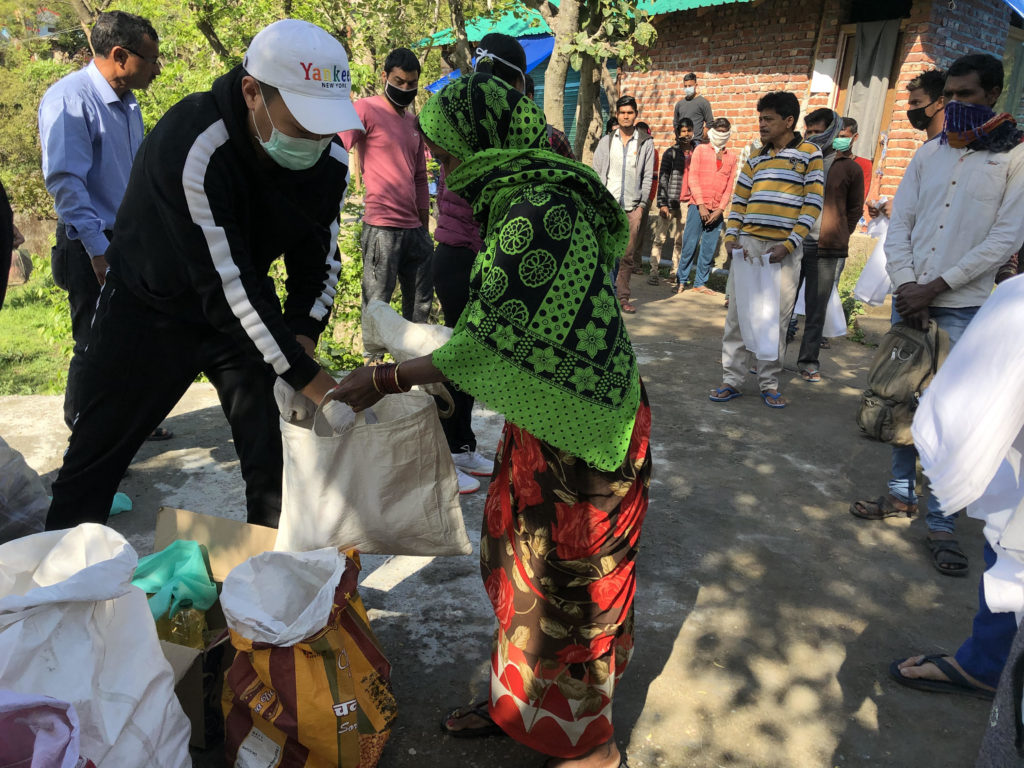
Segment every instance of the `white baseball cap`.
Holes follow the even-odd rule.
[[[252,40],[242,63],[247,73],[261,82],[276,87],[290,112],[302,127],[311,133],[326,134],[363,127],[351,101],[351,80],[347,55],[341,43],[317,25],[297,19],[285,19],[273,23],[261,30]]]

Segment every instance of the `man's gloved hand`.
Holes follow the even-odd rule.
[[[316,405],[309,398],[293,389],[286,381],[278,377],[274,386],[274,395],[276,403],[283,418],[289,422],[301,421],[312,417],[316,409]]]

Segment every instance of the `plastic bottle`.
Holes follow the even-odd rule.
[[[167,640],[177,644],[203,650],[205,646],[203,636],[206,625],[204,612],[194,608],[191,599],[183,599],[179,604],[179,609],[170,620],[169,635]]]

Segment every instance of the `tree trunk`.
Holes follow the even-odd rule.
[[[449,4],[452,29],[456,37],[454,49],[452,56],[452,63],[463,75],[472,70],[472,54],[467,36],[463,7],[463,0],[449,0]]]
[[[190,2],[189,5],[195,16],[196,27],[207,41],[211,48],[221,61],[229,67],[233,67],[236,63],[227,49],[219,38],[210,18],[208,9],[200,6],[198,2]]]
[[[569,65],[572,40],[579,30],[580,8],[581,0],[562,0],[557,13],[547,20],[555,35],[555,45],[545,74],[544,85],[544,110],[547,122],[564,131],[564,98]]]
[[[601,111],[600,99],[601,71],[603,64],[588,54],[584,54],[580,74],[580,83],[574,152],[581,162],[589,163],[596,145],[603,133],[604,123]]]
[[[97,14],[90,9],[83,0],[70,0],[70,3],[77,17],[88,42],[92,54],[95,55],[91,40],[91,31],[92,27],[95,22]]]
[[[610,108],[614,115],[614,106],[619,97],[619,94],[616,81],[612,79],[611,74],[607,66],[607,60],[603,60],[600,68],[601,84],[605,91]]]

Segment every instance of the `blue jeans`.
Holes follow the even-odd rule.
[[[973,622],[972,633],[956,652],[955,658],[964,670],[981,682],[994,687],[998,684],[1001,673],[1008,657],[1011,646],[1017,631],[1016,618],[1014,612],[992,613],[985,602],[984,582],[982,576],[979,580],[978,598],[979,607]],[[984,545],[984,559],[986,570],[994,565],[997,556],[987,542]]]
[[[679,265],[677,273],[680,285],[684,284],[688,279],[696,255],[696,275],[694,281],[694,287],[707,285],[718,244],[719,236],[725,217],[719,219],[716,225],[705,230],[699,211],[699,206],[690,203],[686,216]]]
[[[890,495],[908,504],[917,504],[915,488],[916,482],[916,465],[917,451],[913,445],[892,447],[891,476],[888,485]],[[949,308],[945,307],[929,307],[929,316],[935,320],[939,328],[946,331],[953,345],[957,342],[980,307]],[[929,492],[926,517],[926,524],[930,531],[952,533],[955,529],[955,519],[958,515],[945,516],[938,500],[933,493]],[[892,312],[892,324],[902,321],[894,306]]]

